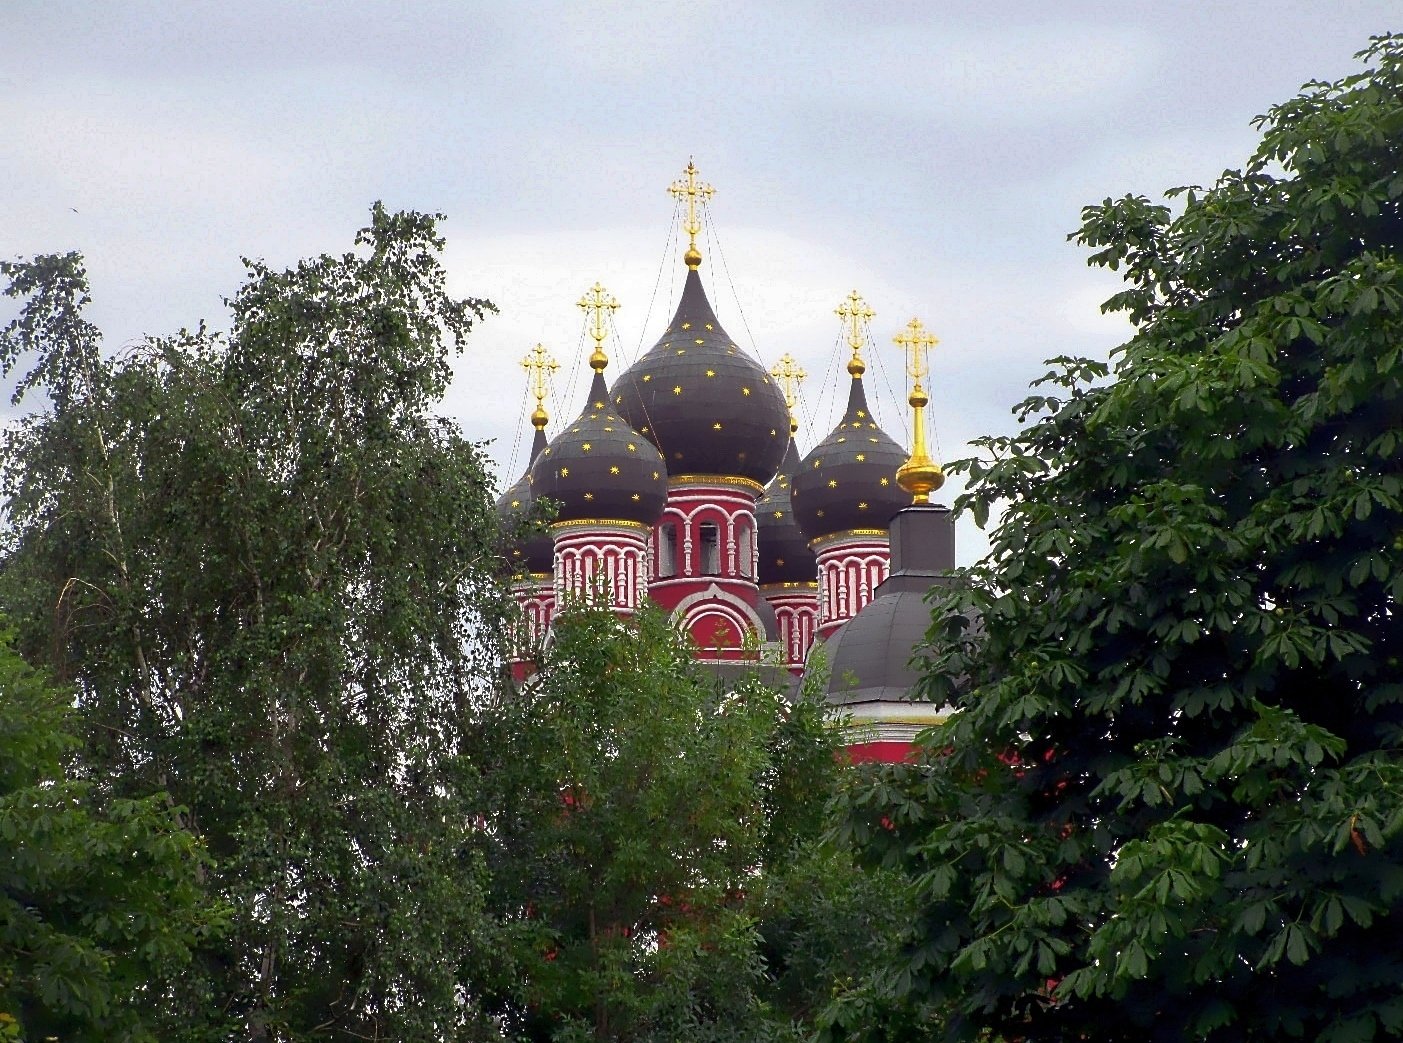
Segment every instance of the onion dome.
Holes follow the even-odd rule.
[[[761,585],[790,582],[814,582],[817,574],[816,558],[794,518],[791,505],[790,488],[792,477],[801,464],[795,444],[792,438],[778,474],[768,486],[755,507],[759,556],[758,581]]]
[[[908,460],[906,451],[878,427],[868,407],[862,380],[865,365],[855,356],[847,365],[853,378],[847,409],[842,421],[804,458],[790,485],[791,504],[799,526],[810,542],[852,529],[885,529],[895,513],[909,503],[909,498],[896,481],[896,471]]]
[[[763,485],[774,477],[784,457],[789,438],[788,412],[781,392],[762,366],[739,349],[720,325],[705,294],[698,272],[700,254],[688,253],[689,267],[679,308],[661,339],[617,380],[613,399],[624,418],[661,451],[670,474],[739,476]]]
[[[614,411],[602,373],[609,363],[602,347],[606,336],[605,317],[619,305],[598,283],[577,303],[590,317],[589,333],[596,343],[588,363],[595,372],[586,405],[580,416],[549,444],[531,467],[530,479],[534,495],[560,502],[556,522],[586,521],[631,522],[652,526],[662,515],[667,495],[666,470],[658,450]]]
[[[503,547],[504,556],[513,574],[548,573],[553,570],[553,545],[550,536],[544,532],[525,530],[526,518],[531,514],[534,500],[530,479],[530,464],[517,482],[507,490],[497,502],[496,509],[501,528],[509,536]],[[535,427],[535,434],[529,460],[533,463],[547,446],[544,430],[545,417],[542,412],[540,424]]]

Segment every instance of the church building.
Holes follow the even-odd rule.
[[[593,346],[591,387],[582,412],[549,439],[545,377],[558,367],[540,344],[523,360],[536,401],[529,467],[497,504],[506,529],[512,532],[537,498],[555,500],[558,510],[549,531],[507,548],[524,636],[512,668],[520,680],[531,672],[528,649],[547,638],[554,608],[568,599],[605,599],[616,613],[631,614],[647,599],[668,612],[694,643],[698,658],[722,670],[768,662],[798,679],[819,660],[827,672],[827,697],[853,759],[901,760],[917,732],[940,718],[941,710],[910,695],[915,676],[908,663],[930,620],[923,596],[954,567],[954,529],[950,509],[928,502],[945,478],[926,450],[924,426],[926,354],[935,341],[914,318],[894,341],[907,352],[914,439],[909,452],[879,427],[869,408],[864,378],[867,322],[874,313],[855,291],[837,309],[851,353],[847,407],[839,423],[804,456],[797,450],[794,394],[804,375],[787,355],[769,371],[721,328],[703,285],[699,211],[712,194],[691,163],[670,190],[685,206],[686,279],[677,311],[653,347],[610,383],[604,345],[615,300],[598,283],[580,300]]]

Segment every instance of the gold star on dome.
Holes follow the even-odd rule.
[[[640,494],[636,493],[631,494],[631,501],[637,502],[640,501]]]
[[[570,472],[568,467],[562,467],[559,473],[561,477],[568,477]]]
[[[699,345],[704,344],[704,338],[695,338],[695,343]]]
[[[626,447],[628,451],[632,452],[636,452],[636,445],[633,443],[628,443]]]
[[[714,326],[710,323],[705,323],[704,325],[705,329],[709,331],[714,331]]]
[[[827,484],[829,488],[835,488],[839,485],[836,479],[830,479]]]
[[[581,444],[582,451],[589,452],[592,448],[592,444],[587,442]]]
[[[652,476],[653,480],[657,480],[660,478],[660,474],[657,470],[652,471]]]
[[[888,486],[890,483],[889,479],[885,477],[880,479],[880,485],[884,487]]]
[[[818,509],[815,514],[819,517],[824,517],[826,512],[822,509]]]
[[[860,510],[864,510],[868,509],[868,503],[864,501],[863,502],[859,502],[857,506]]]
[[[680,356],[686,354],[686,349],[677,349],[676,354]]]
[[[821,463],[821,460],[816,459],[813,465],[814,469],[818,469]]]
[[[594,498],[594,494],[591,492],[587,492],[583,494],[586,501],[592,501]]]
[[[642,379],[645,383],[646,382],[650,381],[652,377],[652,374],[645,374]]]
[[[602,429],[608,433],[612,433],[615,429],[611,426],[606,426]]]
[[[775,519],[782,519],[784,511],[777,510],[772,512]]]
[[[682,323],[680,329],[687,330],[691,328],[691,323],[689,322]]]
[[[682,395],[682,386],[678,385],[673,387],[673,391],[674,395]]]
[[[521,500],[512,500],[510,506],[514,508],[519,508],[521,505]]]
[[[857,410],[856,416],[860,418],[865,418],[867,415],[865,411],[861,410]]]
[[[722,430],[722,424],[718,421],[713,423],[713,430]]]
[[[707,369],[705,372],[706,377],[711,378],[715,376],[715,371],[711,369]]]
[[[854,459],[858,462],[865,462],[865,453],[857,453]]]
[[[742,387],[741,390],[743,396],[750,396],[751,392],[750,388],[746,387]]]
[[[620,472],[620,468],[616,465],[611,465],[609,470],[611,475],[618,475]]]

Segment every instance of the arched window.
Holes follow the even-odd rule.
[[[665,522],[658,528],[658,542],[657,575],[659,579],[673,578],[678,572],[678,546],[677,527],[674,522]]]
[[[738,562],[740,575],[747,578],[751,578],[753,574],[753,546],[752,531],[749,524],[743,521],[738,526]]]
[[[705,575],[721,575],[720,537],[719,528],[716,523],[704,522],[699,527],[700,574]]]

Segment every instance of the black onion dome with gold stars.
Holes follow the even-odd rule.
[[[791,505],[790,489],[793,476],[800,464],[796,446],[792,439],[778,473],[756,505],[757,539],[759,554],[758,582],[762,584],[814,582],[817,572],[816,559],[794,517]]]
[[[656,448],[638,433],[615,409],[601,372],[596,369],[584,412],[556,436],[532,465],[530,476],[533,495],[560,503],[556,522],[592,520],[636,522],[652,526],[661,516],[666,498],[666,469]]]
[[[660,449],[671,475],[720,475],[746,478],[763,485],[775,476],[790,440],[788,412],[781,391],[760,364],[738,348],[718,322],[702,286],[697,268],[690,267],[676,314],[661,339],[616,381],[613,401],[627,421]]]
[[[846,413],[839,424],[803,460],[791,483],[791,504],[801,530],[809,542],[853,529],[885,529],[893,516],[910,502],[910,497],[896,482],[896,470],[907,460],[907,452],[879,428],[868,407],[860,372],[854,374]]]
[[[513,575],[550,573],[553,569],[553,544],[549,535],[541,531],[532,531],[525,528],[525,520],[532,511],[534,499],[530,479],[530,465],[517,482],[507,490],[497,502],[496,509],[503,531],[508,537],[503,546],[503,554]],[[537,426],[529,459],[534,463],[548,445],[543,427]]]

